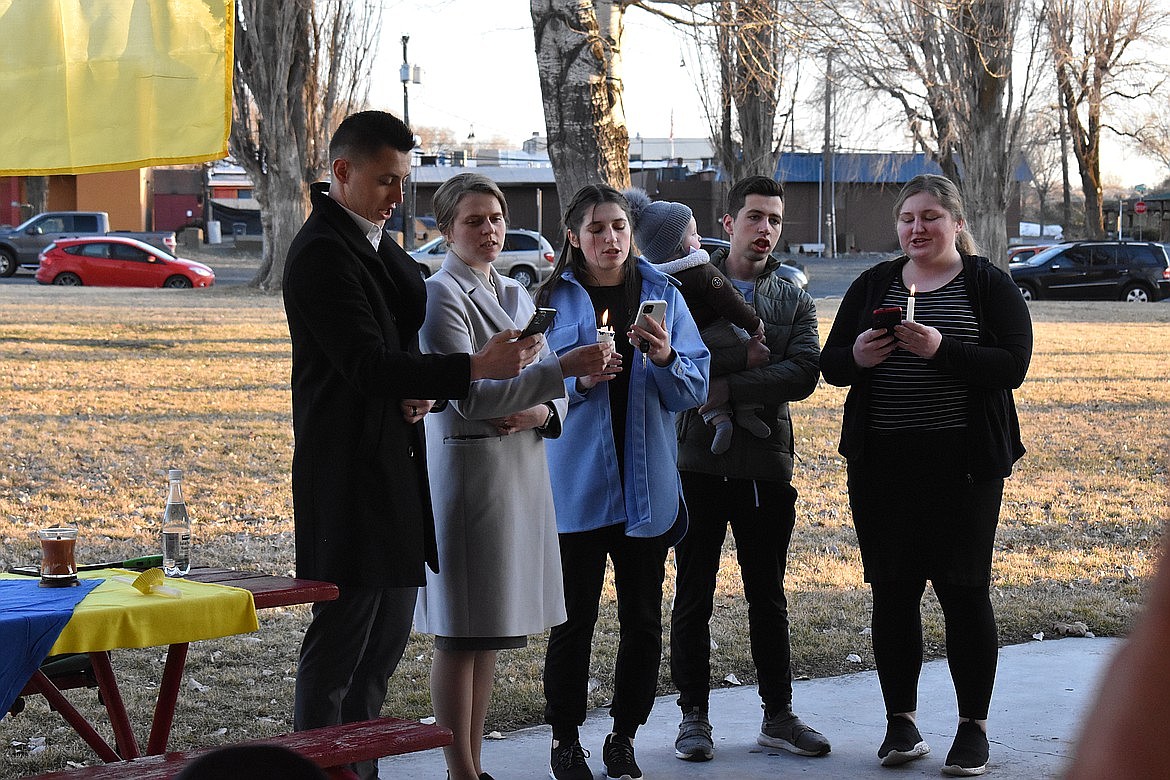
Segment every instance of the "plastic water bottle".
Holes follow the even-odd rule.
[[[169,486],[167,500],[162,522],[163,568],[166,576],[175,577],[185,577],[190,572],[190,550],[191,524],[182,493],[181,484],[182,470],[171,468],[168,472]]]

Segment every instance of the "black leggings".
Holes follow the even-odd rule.
[[[998,655],[997,629],[987,586],[965,586],[936,582],[934,588],[944,614],[947,658],[956,693],[959,717],[977,720],[987,719],[994,682]],[[925,580],[871,582],[873,596],[872,639],[875,659],[887,714],[917,711],[917,689],[923,654],[921,599],[925,589]]]

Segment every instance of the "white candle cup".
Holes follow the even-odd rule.
[[[908,297],[907,302],[906,314],[905,319],[910,322],[913,322],[915,317],[915,297],[912,295]]]
[[[613,328],[605,326],[597,328],[597,339],[598,343],[603,345],[604,352],[607,357],[614,351],[614,340],[615,334]]]

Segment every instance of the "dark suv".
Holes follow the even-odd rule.
[[[1170,259],[1164,246],[1154,242],[1082,241],[1055,245],[1021,262],[1009,264],[1010,272],[1025,299],[1123,300],[1129,302],[1144,302],[1158,300],[1170,296]]]

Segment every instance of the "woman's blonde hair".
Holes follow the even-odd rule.
[[[432,198],[432,206],[435,212],[436,223],[441,233],[446,236],[456,217],[459,202],[467,193],[480,193],[494,196],[499,203],[506,222],[508,210],[505,198],[497,184],[486,176],[476,173],[463,173],[450,178],[439,187]]]
[[[955,183],[943,176],[935,174],[921,174],[910,180],[902,189],[896,201],[893,211],[896,222],[906,200],[917,194],[926,193],[934,197],[945,210],[950,213],[955,221],[963,223],[964,229],[958,232],[955,239],[956,249],[963,255],[975,255],[980,253],[981,249],[971,232],[959,190]]]

